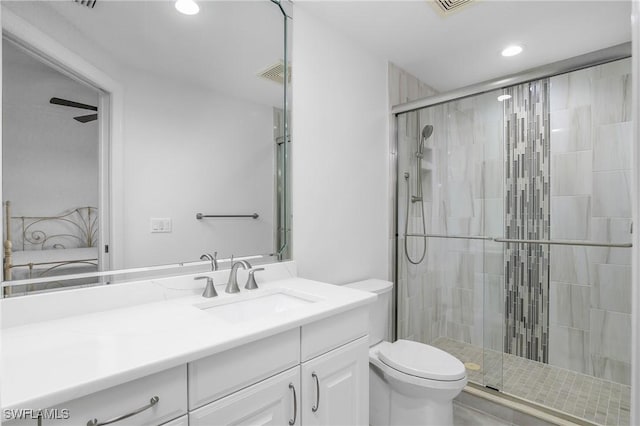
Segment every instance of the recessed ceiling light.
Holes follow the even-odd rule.
[[[501,54],[505,57],[509,57],[514,56],[520,54],[523,50],[522,46],[516,45],[511,45],[502,50]]]
[[[504,94],[506,95],[501,95],[497,97],[497,100],[501,102],[512,98],[512,96],[510,95]]]
[[[200,9],[198,5],[192,0],[177,0],[175,3],[175,8],[180,12],[187,15],[194,15],[198,13]]]

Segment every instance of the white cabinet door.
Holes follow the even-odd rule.
[[[300,425],[300,371],[298,366],[232,394],[189,413],[189,426],[254,425]]]
[[[369,398],[368,351],[368,336],[361,338],[302,364],[302,421],[305,426],[317,425],[336,426],[334,425],[364,426],[368,425]]]

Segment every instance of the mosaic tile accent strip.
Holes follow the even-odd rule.
[[[549,79],[544,79],[504,89],[504,94],[512,97],[504,102],[505,192],[505,234],[508,239],[550,239],[550,130]],[[548,364],[549,342],[549,246],[529,244],[507,244],[505,248],[505,325],[504,347],[505,352]]]
[[[464,363],[469,362],[479,364],[482,368],[477,371],[466,370],[469,380],[481,385],[487,382],[498,383],[504,380],[501,391],[514,396],[537,403],[600,425],[630,425],[630,386],[609,381],[509,354],[504,354],[450,339],[442,337],[435,340],[431,344],[454,355]]]

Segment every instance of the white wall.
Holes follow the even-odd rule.
[[[292,142],[292,165],[293,257],[297,262],[300,276],[339,284],[370,277],[384,279],[390,279],[389,250],[390,213],[388,208],[389,186],[389,163],[387,79],[387,61],[366,51],[354,42],[307,12],[304,3],[294,4],[292,71]]]

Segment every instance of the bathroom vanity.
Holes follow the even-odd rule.
[[[258,280],[260,289],[228,295],[217,285],[219,297],[206,299],[199,295],[204,283],[187,276],[129,284],[77,290],[4,301],[3,318],[23,310],[27,303],[42,317],[36,322],[16,323],[2,331],[3,357],[2,403],[4,424],[38,424],[38,412],[43,418],[40,424],[99,425],[173,425],[254,424],[259,423],[301,425],[368,425],[368,304],[375,300],[376,295],[299,278],[289,273],[296,268],[290,263],[268,265],[265,274],[266,282]],[[80,305],[77,310],[86,311],[89,298],[99,305],[96,312],[77,312],[72,316],[60,317],[62,309],[44,305],[54,302]],[[218,285],[228,271],[209,273]],[[123,302],[121,295],[130,293],[131,301]],[[23,419],[10,421],[22,410]]]

